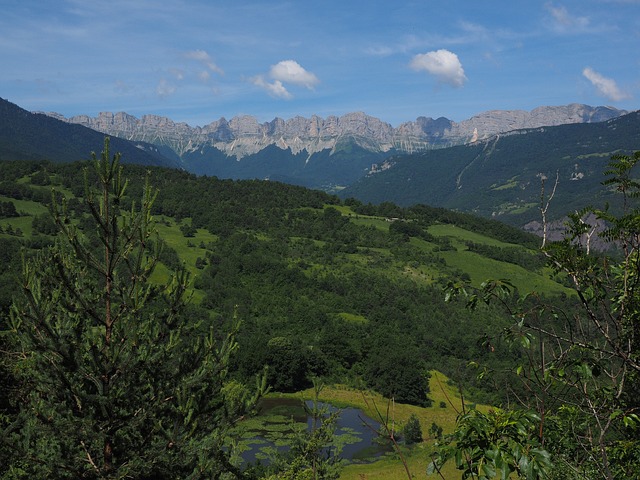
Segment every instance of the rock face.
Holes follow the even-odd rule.
[[[224,117],[203,127],[192,127],[185,123],[175,123],[169,118],[153,115],[146,115],[138,118],[123,112],[116,113],[102,112],[96,117],[81,115],[67,119],[56,113],[48,114],[64,121],[83,125],[106,134],[132,140],[143,141],[171,148],[178,156],[207,147],[214,147],[227,155],[239,159],[254,154],[271,145],[290,150],[294,155],[304,151],[309,155],[335,147],[340,139],[349,138],[364,149],[375,152],[396,151],[410,153],[482,140],[497,134],[517,129],[576,123],[604,121],[628,113],[611,107],[594,107],[578,104],[572,104],[567,106],[539,107],[529,112],[520,110],[502,111],[488,111],[457,123],[442,117],[437,119],[421,117],[412,122],[406,122],[395,128],[389,124],[361,112],[351,113],[339,117],[331,116],[324,119],[314,115],[310,119],[298,116],[287,120],[276,118],[270,122],[260,123],[253,117],[248,115],[235,117],[228,121]]]

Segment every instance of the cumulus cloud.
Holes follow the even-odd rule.
[[[267,80],[264,75],[259,75],[251,79],[253,84],[265,89],[270,95],[278,98],[289,99],[294,97],[288,90],[285,84],[290,84],[304,87],[311,90],[320,82],[316,75],[306,70],[297,62],[293,60],[285,60],[271,66],[268,75],[271,81]]]
[[[252,79],[254,85],[258,86],[265,89],[271,96],[279,98],[287,99],[291,99],[292,97],[291,93],[284,86],[280,80],[276,80],[271,83],[265,80],[264,76],[258,75]]]
[[[270,71],[270,75],[274,80],[303,86],[309,89],[313,89],[313,87],[319,83],[319,79],[312,73],[306,70],[294,60],[285,60],[271,67]]]
[[[192,50],[194,51],[189,51],[184,54],[185,58],[197,61],[203,64],[207,68],[211,71],[222,75],[224,72],[221,68],[216,65],[209,54],[203,50]]]
[[[437,78],[440,82],[448,84],[454,87],[461,87],[467,79],[465,75],[461,62],[456,54],[444,49],[436,50],[414,56],[410,64],[411,68],[417,71],[425,71]]]
[[[586,78],[593,84],[600,93],[602,95],[612,101],[620,101],[629,98],[629,96],[621,90],[613,79],[604,76],[594,70],[590,66],[583,69],[582,75]]]

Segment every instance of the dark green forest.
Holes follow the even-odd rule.
[[[0,171],[0,294],[2,373],[0,473],[6,478],[220,478],[249,476],[229,459],[228,435],[235,418],[251,414],[253,402],[263,391],[296,392],[313,386],[315,380],[373,391],[403,403],[430,407],[429,376],[434,369],[447,375],[468,401],[504,407],[504,416],[460,415],[459,427],[434,455],[430,469],[435,475],[443,462],[455,458],[465,478],[488,478],[508,474],[535,478],[635,478],[632,459],[638,450],[638,407],[633,385],[637,375],[637,232],[639,215],[628,206],[623,217],[597,211],[612,227],[603,234],[618,245],[617,253],[584,255],[579,243],[588,227],[578,215],[567,240],[542,253],[540,239],[499,222],[425,205],[401,207],[388,202],[372,205],[274,181],[224,180],[170,169],[113,163],[108,152],[100,159],[69,164],[25,161],[3,162]],[[620,162],[610,170],[609,183],[632,200],[638,187],[629,172],[635,164]],[[515,425],[515,432],[499,431],[496,441],[474,439],[470,432],[486,433],[497,425]],[[98,307],[108,291],[108,309]],[[570,424],[580,431],[571,436],[565,425]],[[63,390],[46,399],[51,387]]]
[[[152,211],[158,222],[169,221],[180,225],[180,233],[189,239],[190,230],[205,229],[217,238],[205,246],[192,286],[204,293],[198,307],[205,308],[212,320],[226,322],[235,315],[243,323],[237,337],[240,347],[234,359],[234,372],[245,381],[263,370],[264,365],[278,366],[269,370],[270,384],[279,391],[293,391],[308,387],[313,376],[327,377],[332,381],[366,386],[410,403],[428,404],[425,371],[435,368],[455,377],[468,359],[485,356],[486,350],[476,340],[487,327],[498,329],[505,323],[496,312],[464,312],[459,304],[444,303],[443,287],[450,281],[466,275],[436,254],[440,250],[454,249],[447,240],[427,233],[430,224],[454,224],[516,246],[492,248],[507,255],[514,249],[534,264],[538,254],[532,249],[540,240],[510,227],[463,214],[421,206],[403,209],[391,204],[363,205],[352,199],[344,204],[332,195],[275,182],[218,180],[177,171],[153,168],[149,180],[159,192]],[[84,190],[81,164],[3,163],[0,196],[49,204],[51,200],[51,185],[71,194],[66,206],[82,228],[89,215],[82,201]],[[46,212],[32,217],[32,237],[3,235],[9,253],[22,244],[33,249],[46,248],[57,228]],[[141,195],[148,169],[127,164],[128,194],[123,200],[125,210]],[[164,243],[160,260],[168,269],[177,270],[183,266],[179,253]],[[431,281],[418,281],[402,272],[409,264],[433,273]],[[19,272],[21,255],[8,255],[5,272]],[[479,396],[497,402],[501,394],[490,388]],[[375,218],[384,227],[356,223],[363,218]],[[10,305],[12,289],[3,290],[3,305]],[[497,355],[506,362],[512,354],[505,349]],[[411,239],[422,239],[429,248],[412,244]],[[338,209],[347,206],[350,213],[343,215]],[[539,260],[534,271],[543,272]]]

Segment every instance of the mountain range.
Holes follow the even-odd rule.
[[[395,155],[386,159],[383,166],[338,193],[343,198],[353,197],[363,202],[379,203],[385,201],[404,206],[423,204],[474,213],[486,217],[495,218],[521,227],[527,225],[533,231],[537,230],[536,222],[540,220],[541,194],[545,193],[545,202],[555,187],[555,194],[548,211],[548,217],[556,219],[590,205],[601,207],[612,200],[615,192],[603,187],[604,173],[613,154],[627,155],[640,149],[640,110],[604,122],[523,129],[496,135],[484,141],[409,155]]]
[[[559,218],[568,212],[582,208],[595,200],[606,201],[609,193],[602,186],[602,174],[611,155],[640,149],[640,113],[574,104],[560,107],[540,107],[530,112],[512,111],[486,112],[459,123],[444,119],[421,118],[395,127],[359,112],[339,117],[280,120],[259,124],[255,118],[247,116],[213,122],[205,127],[194,127],[162,117],[147,115],[139,119],[125,113],[103,113],[94,118],[83,116],[66,119],[56,114],[32,113],[0,98],[0,160],[33,159],[68,161],[86,159],[90,151],[99,151],[105,134],[112,136],[112,151],[121,151],[125,162],[179,168],[197,174],[236,179],[268,179],[330,191],[344,198],[352,197],[364,202],[378,203],[389,201],[405,206],[419,203],[478,214],[535,230],[539,212],[542,179],[546,178],[549,189],[557,176],[558,189],[547,218]]]
[[[154,115],[147,115],[137,118],[124,112],[115,113],[103,112],[96,117],[84,115],[67,118],[55,113],[48,113],[52,117],[74,124],[79,124],[100,132],[130,140],[169,146],[179,157],[205,146],[212,146],[229,156],[239,159],[257,153],[270,145],[289,150],[295,155],[304,151],[309,155],[328,149],[332,149],[345,137],[354,139],[361,147],[374,151],[387,152],[392,150],[409,153],[472,142],[489,138],[496,134],[518,129],[576,123],[588,123],[605,121],[628,112],[610,107],[593,107],[577,104],[562,106],[537,108],[529,112],[520,110],[488,111],[458,123],[443,117],[436,119],[421,116],[415,122],[406,122],[395,128],[379,119],[360,112],[350,113],[339,117],[331,115],[325,119],[314,115],[310,118],[298,117],[287,120],[276,118],[269,122],[259,123],[255,117],[247,115],[235,117],[228,121],[224,117],[203,127],[192,127],[185,123],[176,123],[165,117]]]

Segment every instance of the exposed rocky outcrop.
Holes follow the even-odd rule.
[[[341,138],[349,137],[366,150],[378,152],[387,152],[391,150],[410,153],[482,140],[497,134],[517,129],[552,126],[570,123],[598,122],[617,117],[628,112],[609,107],[594,107],[578,104],[572,104],[567,106],[539,107],[529,112],[520,110],[502,111],[498,110],[488,111],[458,123],[442,117],[437,119],[422,117],[394,128],[390,124],[360,112],[338,116],[304,118],[299,116],[286,120],[276,118],[269,122],[259,123],[255,117],[247,115],[235,117],[228,121],[224,117],[202,127],[192,127],[185,123],[175,123],[171,119],[155,115],[146,115],[138,118],[123,112],[114,113],[102,112],[96,117],[81,115],[67,119],[57,114],[48,114],[65,121],[83,125],[103,133],[131,140],[142,141],[169,147],[180,156],[211,145],[227,155],[239,159],[258,152],[270,145],[275,145],[283,149],[290,149],[294,155],[305,150],[309,155],[323,150],[335,148]]]

